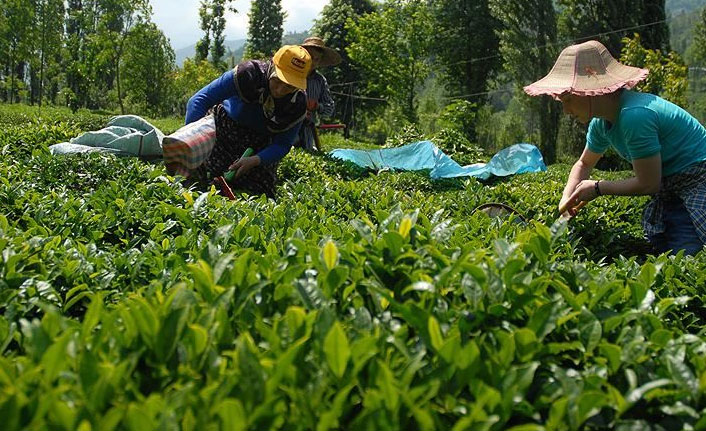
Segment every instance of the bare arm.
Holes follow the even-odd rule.
[[[648,195],[658,193],[661,181],[661,155],[658,154],[645,158],[633,160],[633,169],[635,173],[634,177],[623,180],[613,181],[600,181],[599,188],[601,195]],[[584,179],[576,183],[574,190],[567,199],[568,205],[572,208],[582,201],[588,202],[596,198],[598,195],[596,191],[596,181]]]
[[[661,154],[641,159],[637,159],[633,161],[633,168],[635,176],[628,179],[616,181],[601,181],[599,186],[602,194],[615,195],[650,195],[655,194],[659,191],[661,180]]]
[[[573,165],[566,183],[559,206],[560,212],[565,212],[567,208],[572,208],[578,205],[579,201],[573,202],[569,200],[580,183],[588,179],[592,170],[602,155],[586,149],[585,148],[578,161]],[[576,213],[570,211],[570,215],[574,215]]]

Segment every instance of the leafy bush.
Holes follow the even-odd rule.
[[[445,129],[432,136],[431,141],[435,143],[440,149],[461,165],[466,165],[481,162],[487,162],[489,158],[481,148],[476,145],[471,144],[463,133],[456,129]]]
[[[399,131],[386,139],[384,146],[386,148],[391,148],[403,146],[412,143],[424,140],[424,135],[415,124],[407,124]]]
[[[457,100],[444,107],[439,117],[438,124],[440,128],[455,130],[459,131],[465,135],[467,140],[476,140],[475,134],[476,112],[478,108],[476,104],[463,100]]]
[[[527,112],[525,107],[515,98],[513,98],[506,110],[495,112],[491,106],[487,105],[480,108],[477,114],[478,121],[476,127],[476,132],[478,140],[478,144],[487,152],[494,153],[505,147],[522,142],[539,142],[538,136],[528,136],[525,127],[529,113]]]
[[[53,158],[43,150],[56,136],[74,130],[69,122],[46,126],[60,129],[32,140],[33,152],[17,151],[7,143],[30,138],[41,123],[27,122],[0,136],[5,157],[0,160],[0,403],[4,430],[37,429],[342,429],[483,429],[487,430],[702,429],[704,421],[704,312],[705,256],[632,256],[629,240],[640,236],[638,198],[601,198],[589,204],[570,224],[556,220],[556,206],[569,166],[555,164],[545,173],[521,175],[484,185],[470,178],[444,188],[420,174],[387,172],[359,177],[343,176],[336,161],[296,150],[282,161],[277,201],[247,196],[229,202],[212,191],[195,193],[166,175],[163,166],[99,155]],[[480,203],[506,201],[525,216],[526,224],[474,212]],[[624,178],[626,174],[610,172],[604,178]]]
[[[641,45],[639,34],[634,34],[633,38],[622,38],[623,47],[621,52],[620,61],[635,67],[647,68],[650,72],[645,81],[637,85],[636,90],[656,94],[682,107],[687,107],[686,91],[688,86],[688,69],[677,52],[672,51],[665,55],[661,51],[646,49]]]

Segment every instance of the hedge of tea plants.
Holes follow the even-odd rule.
[[[3,116],[0,135],[0,410],[3,430],[599,430],[706,430],[705,256],[652,256],[639,228],[641,198],[600,198],[569,222],[555,222],[557,200],[570,167],[556,164],[547,172],[482,183],[475,180],[431,181],[422,173],[366,172],[323,156],[294,151],[281,164],[277,199],[241,196],[235,201],[184,187],[160,165],[102,155],[51,157],[45,147],[102,125],[106,118],[88,113],[37,118],[25,113]],[[521,215],[492,218],[474,209],[487,201],[509,204]],[[324,136],[328,147],[358,144]],[[598,173],[603,178],[620,178],[627,173]]]

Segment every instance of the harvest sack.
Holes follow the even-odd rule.
[[[49,149],[52,155],[62,155],[97,152],[122,156],[134,156],[149,159],[154,159],[162,156],[162,142],[164,135],[160,130],[139,116],[133,115],[114,116],[103,129],[84,133],[77,137],[73,138],[68,142],[51,145]]]
[[[216,127],[213,115],[210,114],[195,122],[186,125],[170,135],[164,137],[162,146],[164,162],[168,173],[172,175],[178,174],[188,178],[193,170],[202,165],[206,159],[207,160],[213,149],[216,141]]]

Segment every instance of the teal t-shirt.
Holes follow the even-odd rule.
[[[610,123],[604,119],[594,118],[590,123],[587,136],[587,149],[602,155],[610,146],[622,157],[631,163],[633,160],[661,154],[662,166],[662,176],[668,176],[682,171],[693,164],[706,160],[706,129],[692,116],[682,108],[653,94],[624,90],[621,95],[617,121],[610,128]]]

